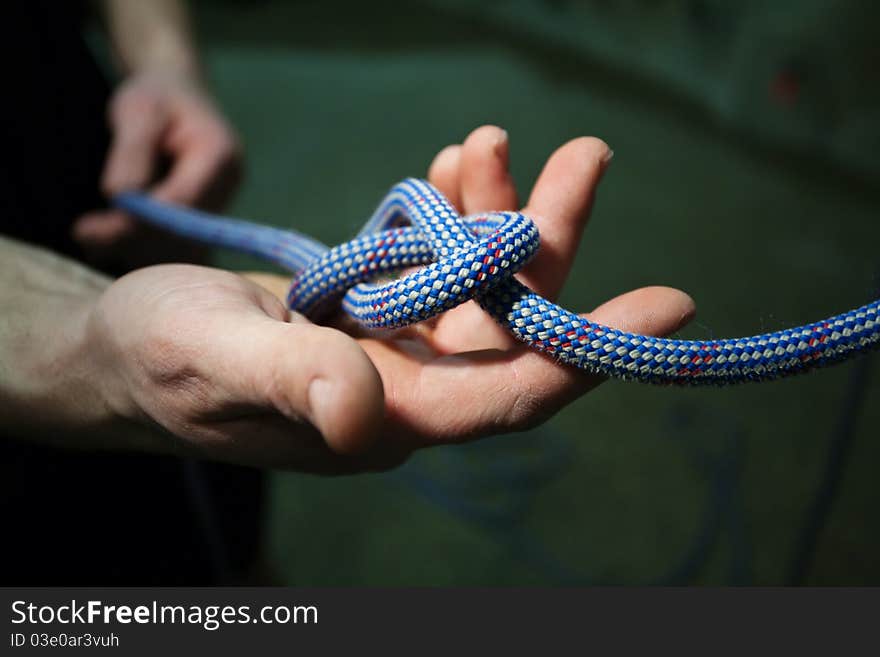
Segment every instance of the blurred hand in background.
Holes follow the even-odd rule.
[[[109,0],[104,3],[108,29],[125,76],[112,97],[107,112],[112,138],[100,186],[108,199],[125,190],[148,190],[160,200],[218,211],[230,200],[240,180],[241,150],[234,131],[220,113],[203,83],[183,6],[170,0],[142,3]],[[204,248],[139,223],[123,212],[111,208],[89,212],[78,219],[73,228],[74,237],[94,262],[128,268],[170,261],[203,261]]]

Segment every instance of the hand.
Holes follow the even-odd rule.
[[[175,453],[240,463],[326,473],[346,472],[390,467],[387,455],[368,449],[377,436],[384,414],[382,383],[373,364],[354,340],[336,329],[318,326],[290,313],[273,294],[234,273],[191,265],[160,265],[134,271],[111,284],[90,307],[84,325],[83,354],[66,360],[89,372],[101,402],[88,404],[109,409],[109,421],[93,424],[106,426],[103,445]]]
[[[380,375],[383,384],[385,417],[378,442],[371,446],[372,453],[384,454],[390,463],[421,447],[529,428],[547,419],[563,406],[601,383],[603,379],[560,364],[514,340],[472,301],[437,318],[395,333],[386,339],[362,336],[357,341]],[[571,268],[598,184],[611,158],[608,146],[595,138],[580,138],[563,145],[549,159],[522,212],[534,219],[541,233],[541,248],[531,263],[518,274],[520,280],[552,301],[558,294]],[[508,171],[508,145],[506,132],[488,125],[473,132],[464,143],[441,150],[430,168],[429,178],[463,214],[517,209],[517,194]],[[647,287],[616,297],[585,316],[594,321],[624,330],[660,336],[675,332],[694,316],[694,303],[684,292],[664,287]],[[262,274],[249,277],[284,299],[288,281],[280,277]]]
[[[152,70],[133,75],[114,94],[109,107],[112,141],[102,177],[102,188],[108,198],[122,191],[151,188],[152,195],[161,200],[218,211],[231,197],[240,179],[240,148],[236,137],[200,85],[186,77],[161,74]],[[93,262],[130,268],[174,260],[199,261],[204,250],[191,243],[139,223],[122,211],[109,209],[86,213],[74,223],[73,235]]]

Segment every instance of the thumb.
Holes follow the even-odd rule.
[[[167,122],[167,116],[160,103],[148,94],[139,90],[131,90],[118,96],[111,109],[110,121],[113,134],[112,141],[102,176],[102,188],[106,195],[111,196],[126,190],[145,188],[150,183],[155,171],[155,165],[159,149],[159,143]]]
[[[265,315],[256,315],[249,321],[237,320],[229,325],[219,356],[226,362],[225,375],[247,404],[273,410],[294,421],[306,420],[320,432],[330,449],[337,453],[349,455],[363,452],[373,444],[384,418],[384,397],[382,381],[371,360],[354,340],[340,331],[315,325],[295,315],[292,322],[282,322]]]

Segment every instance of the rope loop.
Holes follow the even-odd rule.
[[[539,232],[527,216],[514,212],[499,212],[461,217],[438,191],[423,181],[408,179],[393,188],[359,238],[334,248],[308,266],[292,283],[287,301],[290,308],[311,317],[319,316],[322,310],[344,293],[343,309],[367,329],[391,329],[426,320],[454,307],[494,287],[524,266],[539,249]],[[385,283],[366,282],[378,277],[421,265],[427,266]],[[408,222],[410,226],[393,228],[402,222]]]

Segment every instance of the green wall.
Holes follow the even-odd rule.
[[[484,122],[501,124],[510,132],[514,175],[525,192],[552,149],[569,138],[588,133],[605,138],[616,153],[562,302],[583,311],[635,285],[678,285],[695,296],[699,315],[684,337],[734,336],[804,322],[869,301],[879,268],[876,185],[876,90],[858,82],[872,71],[840,71],[816,52],[846,52],[850,33],[828,23],[827,3],[774,3],[789,9],[770,12],[759,3],[742,3],[737,25],[718,38],[691,34],[684,2],[591,3],[461,2],[420,3],[200,2],[195,11],[216,93],[248,146],[248,178],[232,210],[239,215],[305,230],[331,244],[349,238],[391,184],[406,175],[422,175],[434,153]],[[752,387],[704,390],[651,388],[612,382],[577,402],[537,432],[420,453],[399,472],[330,479],[275,473],[266,539],[272,567],[281,581],[304,585],[522,584],[679,582],[776,584],[785,582],[806,510],[818,487],[831,436],[843,411],[854,364],[803,377]],[[880,461],[880,366],[874,357],[848,467],[807,581],[819,584],[880,583],[877,465]],[[802,87],[795,105],[780,106],[765,94],[767,73],[789,50],[783,43],[801,44],[822,69],[821,85]],[[222,255],[226,267],[255,267],[252,260]],[[515,468],[520,479],[503,475],[504,467]],[[831,25],[819,43],[816,29]]]

